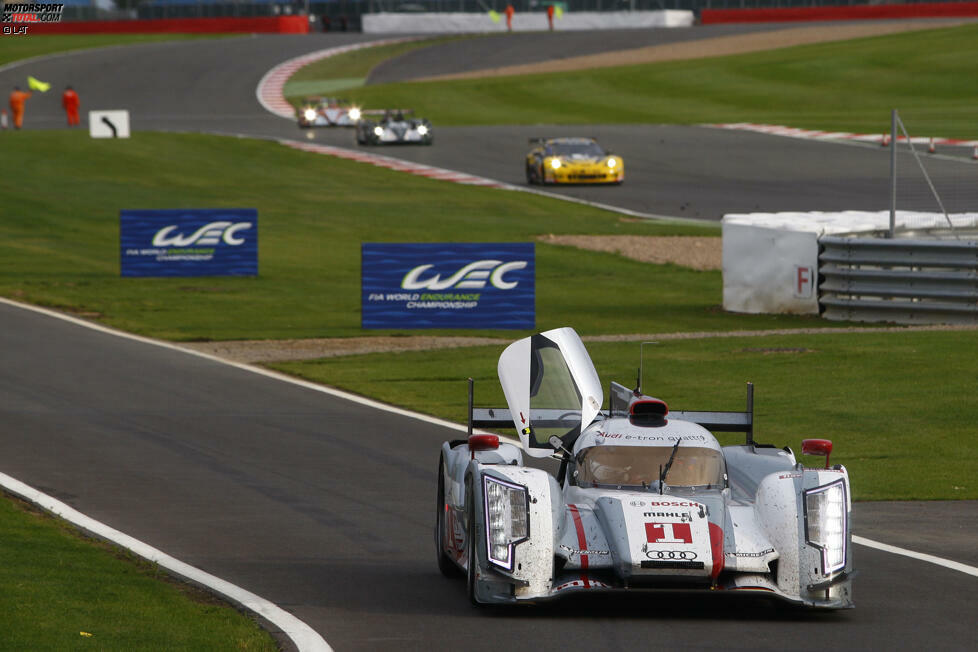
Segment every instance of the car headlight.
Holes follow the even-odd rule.
[[[489,562],[507,570],[513,570],[513,550],[515,545],[527,539],[529,534],[528,493],[524,486],[513,484],[494,477],[483,476],[487,556]]]
[[[553,160],[552,158],[550,164],[553,169],[559,169],[561,166],[561,162],[559,159],[555,158]]]
[[[607,161],[607,166],[610,168],[615,168],[617,165],[617,160],[613,158],[609,158]]]
[[[303,113],[305,120],[310,122],[315,120],[317,116],[317,112],[311,108],[307,108]]]
[[[841,480],[830,484],[804,491],[806,536],[807,542],[821,551],[823,573],[827,575],[843,568],[846,562],[847,501],[845,483]]]
[[[383,136],[384,132],[384,129],[380,126],[376,126],[373,131],[375,135],[379,136]]]
[[[349,118],[354,121],[358,121],[361,116],[361,112],[359,108],[354,107],[349,110],[348,113]]]
[[[422,136],[426,135],[428,132],[428,127],[422,124],[417,127],[417,132]]]

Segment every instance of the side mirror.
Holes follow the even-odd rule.
[[[562,439],[558,436],[554,435],[548,439],[548,443],[557,451],[561,451],[568,455],[568,456],[572,456],[572,453],[565,448]]]
[[[495,450],[499,448],[499,439],[497,435],[491,434],[473,434],[468,439],[468,444],[469,450],[473,452],[482,451]]]
[[[804,439],[802,442],[802,454],[807,455],[826,456],[825,469],[829,468],[829,457],[833,448],[832,440],[820,439]]]

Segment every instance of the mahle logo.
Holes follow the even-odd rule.
[[[505,281],[504,276],[508,273],[527,267],[528,261],[514,261],[505,263],[498,260],[480,260],[466,265],[449,277],[442,281],[440,273],[426,278],[421,277],[434,266],[429,264],[418,266],[410,270],[402,280],[401,287],[406,290],[426,290],[438,291],[450,288],[463,289],[480,289],[486,286],[487,280],[495,289],[508,290],[515,288],[519,281]]]
[[[252,222],[243,222],[233,223],[229,221],[215,221],[201,227],[191,234],[186,236],[179,234],[171,235],[172,232],[179,228],[179,225],[170,225],[158,231],[153,237],[152,244],[156,247],[165,247],[169,246],[186,247],[191,245],[210,246],[216,245],[223,241],[227,245],[236,246],[244,243],[245,239],[235,235],[240,231],[252,228]]]

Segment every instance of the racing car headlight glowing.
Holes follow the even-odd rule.
[[[555,158],[550,160],[550,164],[553,169],[559,169],[562,165],[560,160]]]
[[[305,120],[310,121],[310,122],[315,120],[317,115],[315,109],[307,108],[303,113]]]
[[[383,136],[384,132],[384,129],[380,126],[376,126],[373,131],[375,135],[379,136]]]
[[[426,126],[422,124],[417,127],[417,131],[419,135],[423,136],[427,134],[428,130],[427,126]]]
[[[617,165],[617,160],[613,158],[609,158],[607,161],[607,166],[610,168],[615,168]]]
[[[361,112],[359,108],[353,107],[348,111],[348,115],[350,119],[354,121],[358,121],[361,116]]]
[[[845,483],[841,480],[804,492],[806,533],[807,542],[821,551],[823,573],[828,574],[843,568],[846,563],[847,501]]]
[[[529,534],[528,493],[524,486],[513,484],[494,477],[483,476],[487,555],[489,562],[507,570],[513,570],[513,551],[515,545],[527,539]]]

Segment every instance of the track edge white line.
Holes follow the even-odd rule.
[[[277,627],[294,643],[300,652],[332,652],[332,648],[316,631],[293,615],[267,600],[240,587],[183,562],[145,543],[87,516],[64,503],[0,471],[0,486],[7,491],[99,538],[120,546],[177,576],[201,586],[258,615]]]
[[[978,577],[978,567],[976,567],[924,553],[917,552],[854,535],[851,539],[854,543],[889,553],[907,557],[917,560],[934,564],[973,576]]]

